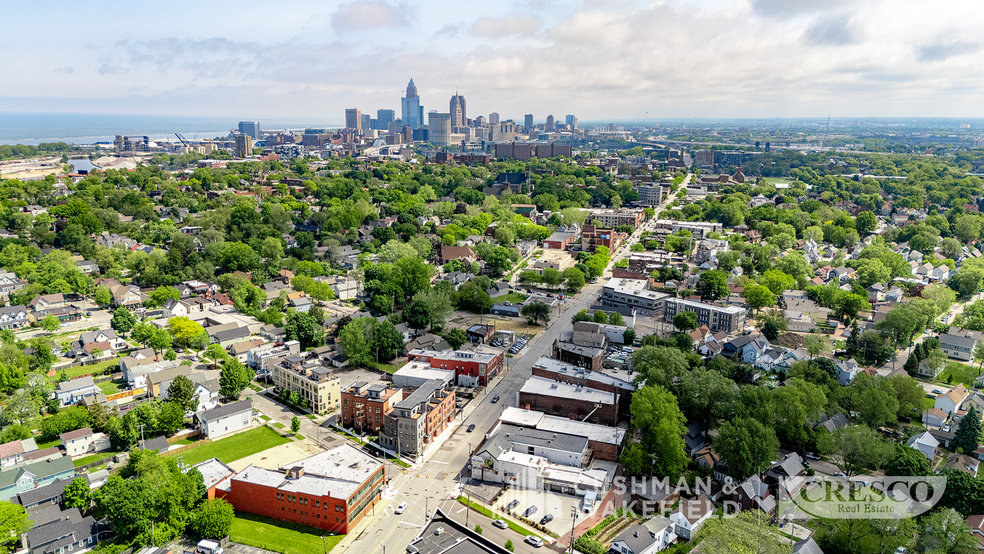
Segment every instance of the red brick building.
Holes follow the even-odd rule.
[[[547,414],[614,426],[618,421],[618,395],[608,392],[556,381],[532,375],[520,390],[518,403],[520,408],[542,411]]]
[[[400,389],[390,389],[380,384],[370,386],[365,382],[358,382],[341,392],[342,424],[346,427],[358,428],[364,432],[369,431],[375,434],[384,426],[385,416],[391,412],[398,401],[402,400]]]
[[[423,349],[415,349],[410,351],[408,355],[409,361],[417,361],[430,362],[430,368],[455,371],[457,385],[466,386],[487,386],[489,379],[499,373],[502,369],[504,358],[503,352],[489,348],[479,347],[475,349],[448,351],[438,351]]]
[[[335,533],[348,534],[381,498],[381,492],[385,484],[385,471],[383,464],[348,445],[344,445],[300,461],[278,471],[250,466],[216,487],[216,497],[225,499],[232,504],[235,510],[314,527]]]
[[[598,246],[604,246],[613,252],[619,248],[623,242],[628,236],[627,234],[618,232],[613,229],[606,229],[597,227],[594,225],[585,225],[582,230],[581,237],[581,242],[582,250],[594,252]]]

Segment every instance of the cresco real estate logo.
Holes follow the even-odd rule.
[[[777,515],[782,518],[873,519],[900,519],[918,516],[932,509],[942,496],[946,485],[946,478],[935,476],[910,477],[906,476],[869,476],[852,481],[843,478],[823,476],[786,478],[780,481]]]

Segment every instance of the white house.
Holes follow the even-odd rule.
[[[714,510],[714,506],[710,499],[705,495],[701,494],[698,498],[689,500],[681,500],[676,510],[671,514],[670,519],[674,525],[674,532],[680,538],[686,540],[692,540],[702,526],[713,514]]]
[[[251,401],[244,400],[200,412],[196,415],[199,428],[206,437],[211,439],[251,427],[253,416]]]
[[[88,376],[62,382],[58,386],[55,395],[61,406],[74,404],[86,397],[95,395],[101,392],[101,389],[95,385],[91,376]]]
[[[959,384],[947,392],[936,397],[934,404],[934,408],[944,411],[948,414],[952,414],[956,412],[967,397],[967,391],[963,384]]]
[[[60,441],[67,454],[72,457],[84,455],[96,452],[100,452],[109,450],[111,446],[108,435],[101,433],[95,433],[88,427],[64,433],[60,436]]]
[[[611,549],[622,554],[654,554],[663,550],[676,540],[675,525],[670,519],[658,515],[643,524],[630,527],[617,536],[612,542]]]
[[[856,376],[861,370],[856,361],[852,358],[845,360],[838,360],[835,364],[837,371],[837,376],[839,383],[843,386],[847,386]]]
[[[26,326],[29,322],[27,314],[27,308],[23,305],[17,305],[0,308],[0,329],[15,329]]]
[[[914,436],[907,442],[908,446],[918,450],[925,455],[928,460],[932,461],[935,457],[936,451],[939,446],[938,440],[928,432],[924,432]]]
[[[149,348],[133,352],[129,355],[120,359],[120,368],[123,373],[124,378],[131,387],[138,388],[142,388],[147,386],[147,375],[179,366],[176,361],[162,360],[158,361],[153,350]]]

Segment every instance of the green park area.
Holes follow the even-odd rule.
[[[266,426],[258,428],[226,438],[218,440],[200,447],[184,451],[178,455],[183,463],[193,465],[211,458],[217,458],[225,464],[289,442],[290,439],[283,436]]]

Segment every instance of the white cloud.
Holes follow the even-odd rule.
[[[342,4],[332,16],[332,27],[338,32],[348,32],[369,29],[394,28],[410,26],[411,13],[407,2],[392,4],[379,0],[358,0],[358,1]]]
[[[538,16],[507,15],[500,17],[482,17],[477,20],[472,27],[472,31],[479,36],[495,38],[517,35],[527,36],[532,35],[539,31],[543,24],[542,18]]]

